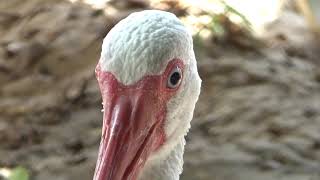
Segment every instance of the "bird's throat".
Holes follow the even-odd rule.
[[[180,174],[182,173],[183,167],[183,157],[184,151],[185,141],[184,137],[180,137],[177,141],[175,145],[170,148],[169,147],[165,147],[158,152],[158,153],[153,155],[150,157],[141,171],[140,176],[139,174],[138,180],[179,180]]]

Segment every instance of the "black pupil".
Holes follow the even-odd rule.
[[[173,85],[176,85],[179,81],[181,77],[179,72],[175,72],[171,75],[170,79],[170,83]]]

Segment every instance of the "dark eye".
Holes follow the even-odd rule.
[[[178,87],[181,81],[182,75],[181,69],[178,66],[174,68],[169,75],[167,83],[167,87],[171,89]]]

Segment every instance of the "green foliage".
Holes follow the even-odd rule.
[[[242,14],[238,11],[229,5],[224,1],[222,1],[220,2],[224,5],[224,9],[225,13],[228,13],[233,14],[241,18],[242,21],[246,27],[247,28],[251,28],[251,24],[247,18]]]
[[[229,17],[232,15],[233,16],[237,16],[240,18],[240,22],[237,22],[237,24],[232,24],[235,26],[241,28],[239,29],[244,29],[244,31],[248,30],[247,32],[253,31],[252,30],[252,29],[250,21],[244,15],[234,8],[228,4],[227,3],[227,2],[223,0],[219,0],[218,3],[222,6],[224,10],[223,12],[218,14],[206,11],[203,13],[209,15],[211,19],[209,23],[207,24],[202,24],[203,28],[199,30],[199,31],[195,36],[196,42],[197,40],[196,45],[200,46],[203,42],[201,38],[200,34],[203,30],[207,30],[211,32],[214,37],[218,39],[222,39],[222,40],[226,38],[226,36],[230,35],[230,30],[232,33],[232,29],[229,28],[231,28],[230,23],[235,23],[231,21],[230,21]]]
[[[16,167],[18,168],[13,169],[11,173],[11,175],[10,175],[8,180],[29,180],[29,173],[25,168],[21,167]]]
[[[210,23],[209,24],[209,29],[212,30],[213,33],[217,36],[223,36],[225,34],[225,30],[224,26],[221,22],[218,16],[216,15],[212,15],[212,17],[211,15],[212,19]]]

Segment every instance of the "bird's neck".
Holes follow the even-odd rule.
[[[151,158],[153,159],[147,161],[144,167],[141,172],[141,174],[138,179],[139,180],[179,180],[180,174],[182,173],[183,163],[183,155],[184,151],[185,141],[184,137],[181,137],[175,146],[174,145],[170,152],[166,153],[167,154],[158,158]]]

